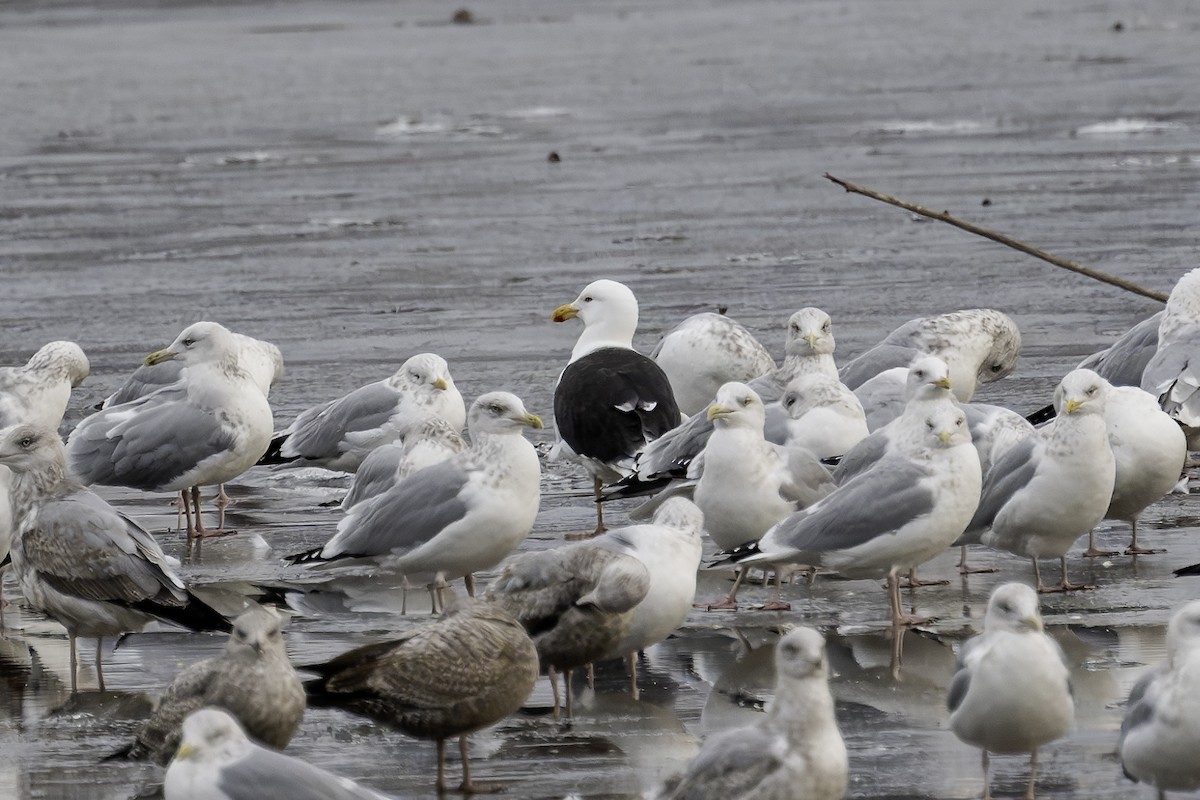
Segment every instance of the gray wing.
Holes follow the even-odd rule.
[[[960,664],[950,683],[947,698],[947,704],[948,710],[952,713],[958,709],[966,695],[969,689],[970,679],[970,672],[961,665],[962,658],[960,653]]]
[[[151,536],[92,492],[81,491],[63,498],[42,504],[35,522],[22,536],[23,555],[28,568],[35,570],[43,581],[60,592],[89,600],[134,603],[147,600],[178,606],[188,599],[182,583],[170,570],[160,548]]]
[[[215,786],[231,800],[294,800],[298,798],[319,798],[323,800],[384,800],[385,796],[361,786],[348,779],[318,768],[298,759],[255,745],[246,756],[219,769]]]
[[[392,443],[374,449],[366,456],[355,475],[353,482],[341,505],[343,510],[348,510],[365,500],[379,495],[396,484],[398,466],[405,453],[405,447],[397,443]]]
[[[1193,331],[1175,341],[1161,345],[1145,368],[1140,387],[1158,398],[1162,409],[1182,423],[1192,427],[1200,426],[1200,331]]]
[[[661,800],[725,800],[747,796],[757,784],[783,767],[774,753],[777,748],[774,737],[762,728],[756,726],[722,732],[709,737],[681,776],[669,782],[659,796]]]
[[[182,363],[176,360],[170,360],[151,365],[143,365],[137,368],[116,391],[103,401],[102,408],[107,408],[136,400],[177,382],[182,378],[184,367]]]
[[[229,450],[235,443],[234,434],[213,415],[187,401],[186,387],[176,383],[135,401],[105,409],[84,420],[69,437],[67,450],[71,471],[85,482],[121,486],[151,491],[167,486],[207,458]]]
[[[763,537],[763,551],[768,554],[767,540],[801,552],[816,553],[824,551],[849,549],[895,531],[933,510],[933,493],[921,483],[928,471],[914,462],[898,454],[884,457],[876,468],[861,474],[809,508],[795,513],[781,521]]]
[[[340,452],[340,446],[347,433],[370,430],[383,427],[397,411],[402,395],[383,380],[360,388],[338,399],[302,412],[289,428],[289,435],[282,449],[284,456],[315,459],[336,457]]]
[[[1157,682],[1169,672],[1164,664],[1147,673],[1140,678],[1131,690],[1127,702],[1127,709],[1121,725],[1119,741],[1123,742],[1127,734],[1132,730],[1151,721],[1155,714],[1155,703],[1158,692]]]
[[[780,445],[786,444],[788,437],[788,424],[790,418],[785,410],[776,401],[765,405],[766,418],[764,432],[764,438],[769,442]]]
[[[845,365],[839,371],[839,376],[844,384],[853,391],[868,380],[883,371],[897,367],[908,367],[919,351],[909,344],[895,344],[887,341],[913,323],[908,323],[890,334],[888,339],[867,351]]]
[[[886,432],[881,429],[872,433],[853,447],[842,458],[833,472],[833,482],[840,486],[874,466],[886,454],[890,439]]]
[[[1082,361],[1078,367],[1092,369],[1114,385],[1140,386],[1146,366],[1157,350],[1159,326],[1164,312],[1160,312],[1134,326],[1108,348],[1092,355]]]
[[[637,476],[643,480],[662,475],[681,472],[702,452],[713,429],[713,425],[704,414],[696,414],[683,423],[647,445],[639,455],[637,461]]]
[[[458,462],[442,462],[415,473],[388,491],[357,506],[339,526],[339,531],[322,550],[323,557],[347,556],[351,557],[384,555],[393,552],[406,552],[430,540],[445,528],[465,517],[468,511],[463,495],[470,481],[470,474]]]
[[[990,527],[1001,509],[1013,495],[1031,482],[1041,461],[1034,456],[1041,438],[1034,436],[1020,442],[1013,446],[994,463],[983,480],[980,503],[962,538],[957,543],[978,543],[980,533]]]

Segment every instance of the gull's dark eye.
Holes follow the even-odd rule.
[[[493,403],[488,405],[488,410],[494,414],[499,415],[504,413],[505,409],[501,404],[497,403]]]
[[[1098,386],[1092,386],[1087,390],[1086,394],[1089,396],[1094,396],[1098,390]]]
[[[1002,364],[996,363],[997,364],[992,364],[989,368],[991,372],[996,373],[1001,372],[1004,368]]]
[[[822,327],[822,331],[825,332],[829,332],[831,325],[830,321],[825,321]]]
[[[588,303],[592,302],[593,298],[590,296],[586,296],[583,298],[583,302]]]
[[[795,324],[791,324],[793,325],[790,325],[790,331],[794,334],[798,334],[800,330],[799,326]]]
[[[797,399],[795,395],[786,395],[782,400],[782,405],[788,408],[792,407],[796,403]]]
[[[752,401],[752,398],[747,396],[742,399],[742,404],[743,406],[747,406],[751,405]]]
[[[998,610],[1005,613],[1009,613],[1013,610],[1011,604],[1007,601],[1003,601],[997,604]]]
[[[30,436],[25,436],[19,440],[18,445],[20,447],[23,449],[28,449],[32,447],[36,441],[34,437]]]
[[[195,340],[192,336],[184,339],[182,343],[185,347],[189,347],[195,344]]]
[[[934,422],[931,420],[927,420],[926,423],[928,429],[932,430],[936,427],[935,426]]]

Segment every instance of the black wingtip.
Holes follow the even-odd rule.
[[[166,621],[172,622],[193,631],[215,631],[228,633],[232,631],[232,624],[226,617],[189,591],[187,604],[182,606],[165,605],[149,600],[131,604],[131,607]]]
[[[1025,416],[1025,419],[1031,424],[1036,426],[1049,421],[1056,417],[1056,412],[1053,405],[1049,405],[1036,410]]]
[[[657,476],[644,480],[635,475],[625,478],[610,486],[608,491],[599,498],[600,503],[616,500],[639,497],[656,493],[665,488],[675,479],[671,476]]]
[[[761,553],[758,542],[757,541],[746,544],[727,550],[715,552],[712,559],[706,566],[710,568],[721,566],[736,564],[741,562],[757,554]]]
[[[286,457],[282,455],[281,450],[283,444],[288,440],[290,434],[281,434],[272,439],[268,448],[261,458],[256,463],[256,465],[272,465],[290,463],[298,459],[296,457]]]
[[[135,743],[131,742],[123,747],[109,754],[104,756],[100,759],[100,763],[103,763],[120,760],[135,760],[133,753]]]
[[[282,559],[286,564],[291,566],[331,561],[338,557],[326,558],[321,555],[325,545],[322,545],[310,550],[285,556]]]
[[[1173,571],[1173,574],[1177,576],[1189,576],[1200,575],[1200,563],[1179,568]]]

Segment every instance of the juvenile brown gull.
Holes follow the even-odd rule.
[[[536,645],[540,663],[547,671],[553,692],[555,718],[560,714],[560,699],[556,671],[563,671],[566,717],[573,715],[571,681],[572,671],[604,656],[629,631],[634,607],[644,600],[650,587],[650,576],[645,566],[635,558],[603,546],[604,536],[590,541],[571,544],[553,549],[523,553],[508,560],[489,587],[483,599],[506,610],[526,628]]]
[[[184,718],[204,707],[218,707],[232,714],[256,741],[276,749],[283,749],[298,729],[305,707],[305,695],[300,679],[288,659],[279,614],[271,609],[254,606],[234,620],[230,637],[222,654],[193,664],[178,674],[162,695],[150,717],[139,730],[133,743],[117,755],[137,759],[148,759],[165,766],[179,746]]]
[[[472,446],[454,457],[420,470],[381,494],[353,507],[338,526],[338,533],[324,545],[286,558],[293,565],[353,558],[372,558],[414,580],[467,578],[468,590],[473,594],[472,572],[492,568],[514,550],[531,530],[540,502],[540,463],[533,447],[521,434],[526,427],[542,428],[541,419],[527,412],[519,398],[507,392],[493,392],[480,396],[471,406],[468,423]]]
[[[1074,705],[1065,656],[1057,643],[1044,632],[1037,594],[1030,587],[1014,582],[996,587],[989,599],[982,633],[963,644],[958,656],[958,667],[947,694],[951,728],[960,740],[981,748],[985,799],[990,798],[989,753],[1031,753],[1030,775],[1025,798],[1034,798],[1039,747],[1065,735],[1074,722]]]
[[[898,577],[942,552],[963,532],[979,500],[981,478],[978,458],[972,446],[964,415],[957,407],[934,408],[923,421],[919,436],[899,442],[896,449],[810,507],[791,514],[773,527],[754,545],[717,554],[717,563],[770,564],[792,563],[825,566],[851,578],[887,577],[892,626],[920,621],[902,614]]]
[[[447,738],[458,737],[464,778],[459,790],[467,793],[485,791],[491,787],[474,785],[469,770],[467,735],[499,721],[518,709],[532,691],[539,673],[537,649],[520,622],[493,604],[464,600],[435,622],[413,629],[398,639],[367,645],[348,652],[324,664],[303,668],[322,676],[304,685],[313,706],[337,706],[394,727],[411,736],[436,740],[438,757],[436,788],[445,792],[445,745]]]
[[[1021,344],[1020,333],[1015,323],[1008,315],[993,309],[969,309],[935,316],[914,319],[896,329],[877,345],[841,368],[841,379],[852,389],[856,389],[870,378],[888,369],[908,366],[919,354],[935,355],[947,362],[955,396],[964,403],[971,400],[979,384],[998,380],[1011,373],[1016,364]]]
[[[198,322],[185,329],[169,347],[146,356],[147,365],[178,359],[186,368],[182,380],[125,404],[111,406],[83,420],[70,436],[67,450],[72,472],[89,484],[117,485],[148,491],[180,491],[187,519],[189,537],[228,534],[222,523],[216,530],[205,530],[200,513],[200,486],[228,483],[251,467],[267,449],[272,432],[272,416],[268,401],[249,373],[239,365],[237,344],[229,330],[214,322]]]
[[[772,357],[745,327],[732,318],[716,313],[700,313],[687,318],[665,335],[650,356],[667,375],[680,411],[689,416],[704,410],[724,383],[734,381],[748,381],[775,369],[776,365]]]
[[[1092,370],[1073,370],[1057,386],[1055,405],[1063,410],[1048,436],[1033,436],[1017,444],[993,464],[986,477],[979,506],[959,544],[980,543],[1032,559],[1038,591],[1067,591],[1085,587],[1068,582],[1065,554],[1075,540],[1092,529],[1105,515],[1114,492],[1115,464],[1104,416],[1110,385]],[[1040,577],[1039,558],[1059,558],[1063,575],[1059,586],[1047,590]]]
[[[824,638],[812,628],[796,628],[781,639],[775,649],[776,688],[763,719],[754,725],[710,735],[683,773],[668,780],[656,797],[660,800],[730,800],[734,798],[802,798],[806,800],[840,800],[848,789],[848,762],[846,749],[836,721],[833,701],[828,684],[829,670]]]
[[[89,375],[90,367],[87,357],[79,346],[70,341],[55,341],[44,345],[23,366],[0,368],[0,429],[23,422],[56,430],[61,423],[68,404],[72,388],[77,387]]]
[[[551,317],[555,323],[579,318],[585,325],[572,351],[571,357],[554,390],[555,425],[565,447],[579,459],[593,476],[595,497],[598,502],[602,486],[632,474],[637,455],[651,442],[680,423],[681,417],[668,377],[653,360],[633,350],[632,339],[638,323],[638,303],[631,289],[613,280],[599,280],[589,284],[573,302],[556,308]],[[604,531],[602,508],[597,501],[595,535]],[[560,446],[555,453],[567,454]]]
[[[1193,601],[1180,608],[1173,616],[1167,629],[1167,661],[1143,676],[1130,692],[1121,729],[1118,750],[1122,767],[1128,779],[1154,786],[1161,800],[1165,799],[1167,791],[1193,791],[1200,788],[1200,761],[1195,756],[1200,750],[1200,601]]]
[[[350,779],[338,776],[293,757],[260,746],[251,741],[234,718],[220,708],[205,708],[192,713],[183,722],[182,742],[164,777],[163,791],[166,800],[323,800],[388,800],[387,796],[360,786]]]
[[[230,630],[229,621],[191,594],[170,565],[157,542],[135,522],[68,477],[65,453],[55,431],[24,424],[0,430],[0,464],[12,469],[12,512],[16,529],[10,556],[27,603],[66,627],[69,639],[72,691],[77,689],[76,637],[97,637],[96,665],[99,688],[104,690],[101,656],[101,638],[138,630],[156,617],[196,630]]]
[[[275,435],[266,454],[259,463],[266,464],[289,463],[322,467],[331,470],[355,472],[370,452],[381,445],[395,441],[408,429],[431,417],[440,417],[456,430],[461,430],[466,414],[463,400],[451,377],[446,360],[432,353],[423,353],[411,357],[390,377],[361,387],[342,397],[303,411],[286,429]]]

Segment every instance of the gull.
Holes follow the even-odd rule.
[[[920,622],[901,612],[898,576],[939,554],[963,532],[979,500],[981,473],[962,410],[941,406],[924,418],[921,436],[900,442],[896,450],[816,503],[781,520],[754,545],[717,554],[717,564],[791,563],[824,566],[851,578],[887,577],[892,626]]]
[[[649,574],[650,586],[644,599],[635,606],[628,630],[599,660],[625,658],[630,669],[632,695],[638,695],[635,658],[637,653],[665,639],[685,622],[695,599],[697,572],[702,554],[703,514],[695,504],[684,497],[668,498],[656,511],[650,523],[629,526],[611,531],[596,540],[598,545],[634,557],[643,564]]]
[[[235,718],[219,708],[205,708],[191,713],[182,723],[182,742],[166,772],[163,785],[164,800],[264,800],[270,796],[292,800],[388,800],[387,796],[370,790],[349,779],[335,775],[299,759],[262,747],[250,740]]]
[[[768,406],[767,428],[769,440],[784,443],[787,434],[782,432],[789,422],[786,410],[776,404],[791,382],[808,375],[821,374],[837,380],[838,372],[832,356],[835,346],[829,314],[817,308],[806,306],[789,317],[785,359],[778,368],[747,383]],[[633,496],[658,489],[674,477],[683,477],[704,448],[714,427],[704,414],[696,414],[648,444],[636,459],[636,471],[618,484],[622,488],[615,496]]]
[[[1030,753],[1030,775],[1025,798],[1033,800],[1039,747],[1065,735],[1074,721],[1074,704],[1065,657],[1057,643],[1044,632],[1037,593],[1023,584],[1009,583],[996,587],[989,599],[982,633],[966,642],[959,653],[957,671],[949,688],[948,701],[951,728],[960,740],[981,748],[985,799],[990,798],[989,753]]]
[[[819,373],[813,373],[793,379],[778,402],[786,416],[786,443],[789,448],[802,448],[820,459],[842,456],[870,434],[863,407],[857,397],[835,377]],[[768,431],[767,438],[775,442],[779,439]],[[768,425],[772,408],[768,408]]]
[[[472,446],[452,458],[418,471],[381,494],[353,507],[338,526],[338,532],[324,545],[286,558],[291,565],[370,557],[410,578],[437,580],[465,577],[469,593],[474,594],[473,572],[491,568],[514,550],[531,530],[540,502],[540,464],[534,448],[521,434],[526,427],[542,428],[541,418],[527,412],[520,399],[505,391],[481,395],[472,405],[467,419]]]
[[[1183,426],[1188,436],[1190,449],[1200,445],[1200,395],[1200,370],[1193,368],[1191,363],[1200,347],[1200,267],[1187,273],[1180,279],[1170,293],[1159,327],[1157,348],[1144,369],[1139,387],[1156,397],[1162,409]]]
[[[591,536],[605,531],[599,500],[602,486],[632,474],[636,457],[649,443],[680,423],[681,416],[666,373],[651,359],[633,350],[632,339],[638,323],[638,303],[632,291],[621,283],[607,279],[591,282],[572,303],[560,306],[552,313],[552,321],[561,323],[578,317],[585,325],[573,349],[569,363],[560,376],[554,392],[555,423],[562,442],[593,475],[597,525]]]
[[[193,664],[177,675],[160,698],[150,717],[137,732],[133,743],[115,755],[135,759],[148,759],[165,766],[179,746],[184,719],[197,710],[207,707],[219,707],[234,716],[256,741],[276,749],[283,749],[298,729],[305,709],[305,694],[299,677],[289,661],[281,630],[281,618],[275,610],[253,606],[234,620],[230,637],[222,654]]]
[[[806,800],[841,800],[848,789],[848,755],[835,718],[834,703],[828,686],[829,670],[824,638],[815,630],[803,627],[790,631],[778,643],[775,650],[776,688],[763,719],[752,726],[719,732],[709,737],[681,775],[670,778],[656,796],[660,800],[729,800],[733,798],[802,798]]]
[[[989,469],[977,510],[959,544],[980,543],[1032,559],[1038,591],[1068,591],[1085,587],[1068,582],[1065,554],[1075,540],[1092,529],[1105,515],[1112,499],[1116,469],[1104,416],[1110,385],[1092,370],[1074,370],[1065,376],[1056,389],[1055,406],[1063,410],[1048,436],[1033,436],[1015,445]],[[1063,576],[1059,585],[1048,589],[1042,582],[1038,562],[1040,558],[1060,558]]]
[[[77,690],[76,637],[97,637],[96,664],[99,689],[104,690],[101,656],[101,638],[138,630],[156,617],[196,630],[230,630],[229,623],[220,614],[191,594],[168,562],[156,540],[133,521],[69,477],[62,444],[54,430],[22,424],[0,430],[0,464],[12,470],[12,512],[16,529],[10,554],[26,602],[66,627],[69,639],[72,692]]]
[[[703,469],[695,488],[694,499],[704,516],[704,528],[720,550],[732,550],[755,542],[770,528],[797,508],[802,497],[811,501],[822,493],[800,484],[791,470],[787,450],[764,440],[765,409],[759,396],[745,384],[733,382],[722,386],[705,414],[715,426],[703,452]],[[747,570],[741,568],[728,595],[716,603],[707,605],[708,609],[737,609],[736,594]],[[778,600],[765,606],[765,610],[786,610],[788,604]],[[826,472],[825,490],[833,488]]]
[[[330,470],[354,472],[373,449],[397,439],[408,429],[431,417],[441,417],[456,431],[462,429],[466,414],[463,400],[451,377],[446,360],[432,353],[423,353],[411,357],[390,377],[361,387],[342,397],[305,410],[286,428],[274,436],[260,464],[288,463],[322,467]]]
[[[281,351],[275,344],[231,331],[237,346],[238,365],[248,373],[255,384],[265,396],[269,396],[270,391],[284,375],[284,363]],[[179,359],[140,365],[116,391],[109,395],[100,405],[101,409],[130,402],[181,380],[185,366]]]
[[[54,341],[43,346],[22,367],[0,367],[0,428],[20,423],[27,423],[56,430],[61,423],[73,388],[78,386],[89,375],[90,367],[87,357],[79,346],[70,341]]]
[[[979,384],[999,380],[1013,371],[1020,351],[1021,337],[1015,322],[1007,315],[994,309],[971,309],[911,320],[890,333],[883,341],[841,368],[841,379],[852,389],[856,389],[870,378],[888,369],[907,366],[919,355],[937,355],[947,363],[956,398],[965,403],[971,400]]]
[[[223,484],[241,475],[263,455],[271,439],[272,417],[268,401],[248,372],[239,365],[237,344],[228,330],[215,322],[198,322],[185,329],[169,347],[146,356],[146,363],[152,365],[178,359],[186,368],[183,380],[125,404],[111,406],[83,420],[70,436],[67,450],[72,472],[89,484],[118,485],[148,491],[178,491],[187,517],[189,538],[225,534],[223,516],[216,530],[204,529],[200,511],[200,486]],[[190,488],[192,506],[187,505]]]
[[[405,430],[397,441],[376,448],[369,453],[357,470],[352,484],[341,504],[342,509],[347,511],[358,503],[382,493],[417,471],[446,460],[463,451],[467,446],[459,432],[452,424],[439,417],[431,417]]]
[[[748,381],[777,368],[773,358],[745,327],[732,318],[716,313],[700,313],[687,318],[664,336],[650,356],[668,377],[680,411],[690,416],[702,411],[712,400],[720,386],[731,381]]]
[[[1200,748],[1200,601],[1191,601],[1172,615],[1167,634],[1167,658],[1165,662],[1142,677],[1130,692],[1120,733],[1118,752],[1125,775],[1131,780],[1148,784],[1157,789],[1159,800],[1165,800],[1167,791],[1193,791],[1200,788],[1200,764],[1194,756]]]
[[[556,671],[563,671],[566,717],[572,718],[571,676],[574,669],[599,659],[629,631],[634,608],[645,599],[650,587],[650,574],[639,559],[603,546],[604,536],[587,542],[580,542],[553,549],[519,554],[506,562],[484,596],[484,600],[503,608],[523,625],[535,642],[540,663],[547,670],[554,696],[554,714],[557,719],[561,710]]]
[[[324,664],[303,668],[321,676],[304,684],[312,706],[337,706],[394,727],[411,736],[436,740],[438,759],[436,787],[439,793],[445,791],[445,745],[447,738],[458,737],[463,771],[462,793],[489,791],[492,787],[473,784],[469,768],[467,735],[495,723],[517,710],[532,691],[539,673],[537,649],[521,624],[505,611],[491,604],[465,600],[436,621],[409,631],[399,639],[372,644],[347,652]]]

